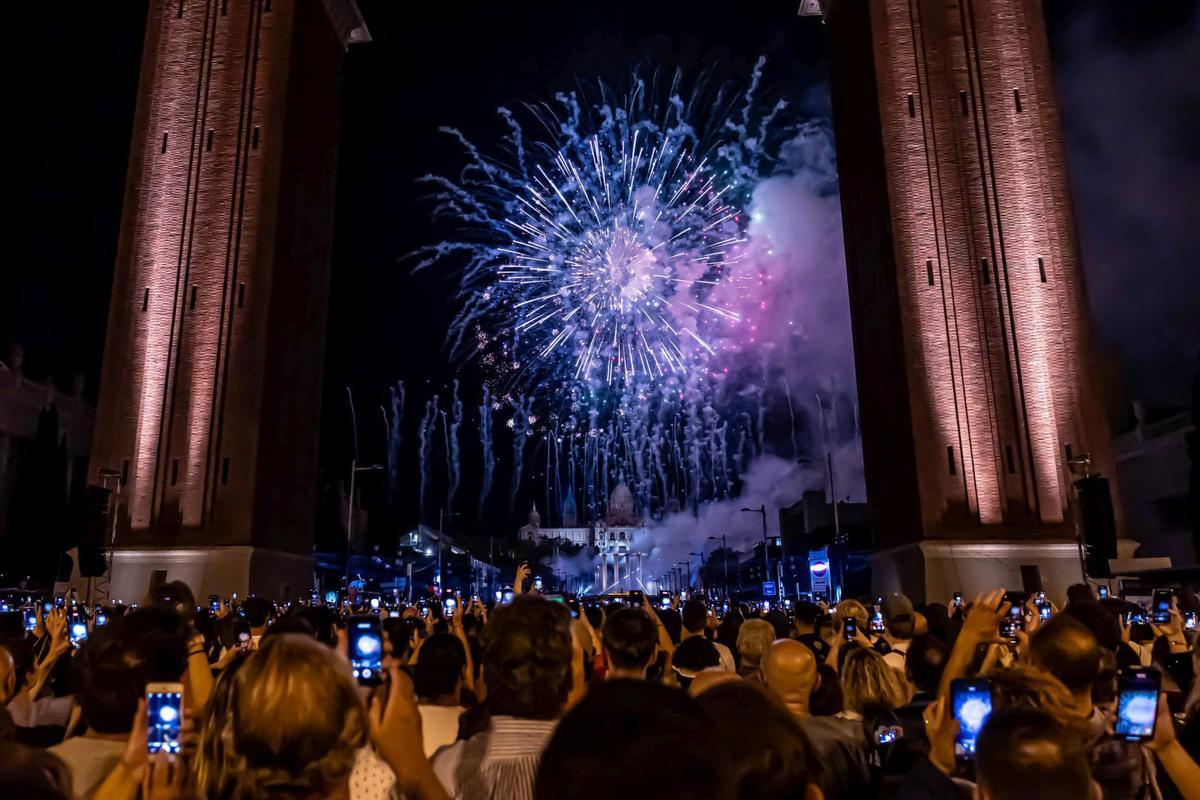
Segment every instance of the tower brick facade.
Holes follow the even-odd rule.
[[[353,0],[152,0],[149,11],[92,455],[91,475],[121,476],[112,591],[135,597],[145,591],[144,578],[156,568],[188,581],[197,593],[257,586],[270,593],[309,585],[316,464],[342,61],[348,44],[369,38]]]
[[[867,479],[877,541],[885,546],[925,540],[1051,539],[1069,537],[1071,479],[1066,461],[1087,451],[1104,472],[1111,473],[1107,427],[1092,379],[1087,313],[1040,0],[831,0],[821,3],[831,38],[833,99]]]

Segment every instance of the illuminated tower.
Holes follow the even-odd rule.
[[[148,17],[92,455],[92,481],[120,488],[110,595],[139,598],[152,578],[185,579],[198,594],[247,590],[274,595],[310,586],[317,451],[342,63],[347,45],[370,39],[353,0],[151,0]]]
[[[1092,380],[1087,314],[1040,0],[823,0],[821,5],[831,40],[832,88],[867,479],[878,545],[893,548],[876,560],[876,570],[895,564],[904,581],[929,580],[928,594],[944,600],[943,585],[964,580],[965,558],[992,561],[1009,587],[1020,586],[1016,567],[1037,565],[1053,584],[1079,579],[1077,552],[1072,542],[1069,459],[1087,451],[1101,470],[1111,475],[1107,427]]]

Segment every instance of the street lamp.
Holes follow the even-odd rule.
[[[756,509],[745,507],[739,509],[743,512],[758,513],[762,515],[763,554],[765,571],[764,574],[764,582],[771,580],[771,573],[768,546],[767,529],[767,516],[765,504]]]
[[[379,471],[384,469],[383,465],[376,464],[359,466],[355,458],[351,464],[347,520],[347,552],[345,570],[345,580],[347,591],[349,588],[351,568],[350,564],[353,546],[352,541],[356,477],[359,472]]]
[[[724,532],[720,537],[710,536],[707,539],[716,541],[718,540],[722,543],[722,547],[724,567],[724,582],[725,598],[729,599],[729,576],[728,565],[729,553]]]

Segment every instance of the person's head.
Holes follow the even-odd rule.
[[[945,643],[931,635],[915,636],[907,650],[905,662],[906,676],[916,690],[925,693],[937,692],[950,652],[949,648]]]
[[[830,665],[825,663],[818,663],[816,681],[810,695],[808,712],[813,716],[832,716],[844,710],[844,704],[840,677],[836,670]]]
[[[1101,664],[1099,646],[1095,636],[1084,625],[1067,615],[1061,614],[1052,618],[1036,630],[1030,640],[1030,664],[1050,673],[1060,680],[1077,700],[1090,696],[1092,688],[1098,678]]]
[[[805,601],[797,601],[793,608],[793,615],[794,619],[793,626],[796,635],[815,633],[817,622],[822,614],[820,607],[813,603]]]
[[[633,677],[644,677],[648,667],[655,657],[658,643],[657,625],[644,610],[632,608],[622,608],[607,618],[602,634],[603,645],[612,676]]]
[[[728,755],[715,744],[715,727],[698,704],[684,693],[647,681],[613,680],[594,687],[561,721],[541,757],[534,793],[536,800],[602,800],[631,794],[631,787],[636,787],[636,796],[677,798],[681,800],[733,800],[735,796],[733,774]]]
[[[712,720],[720,750],[730,756],[736,772],[737,797],[770,800],[789,798],[820,799],[821,756],[795,719],[775,696],[753,683],[736,680],[724,682],[709,689],[696,698]]]
[[[17,673],[15,660],[7,647],[0,646],[0,706],[5,706],[12,700],[15,695],[17,687],[16,681]]]
[[[311,624],[301,617],[293,615],[289,615],[278,618],[263,633],[264,638],[277,635],[288,634],[300,634],[316,638],[316,634]]]
[[[141,608],[94,630],[79,653],[82,667],[82,689],[80,701],[83,719],[90,729],[99,733],[127,733],[131,728],[139,700],[144,696],[146,684],[153,682],[179,682],[185,672],[189,631],[183,619],[171,607],[161,605]]]
[[[786,638],[790,636],[791,630],[791,621],[788,616],[782,609],[774,608],[765,615],[763,619],[772,625],[775,632],[775,638]]]
[[[1068,606],[1080,603],[1088,603],[1095,602],[1096,598],[1090,585],[1085,583],[1079,583],[1069,586],[1066,593],[1067,603]]]
[[[859,647],[851,649],[841,668],[841,681],[845,710],[861,713],[876,711],[891,711],[907,703],[911,694],[909,687],[899,671],[891,667],[877,651]]]
[[[194,758],[194,766],[197,786],[202,797],[224,797],[233,780],[233,766],[227,750],[226,734],[232,708],[235,677],[240,669],[253,653],[249,650],[238,649],[217,677],[208,701],[203,710],[203,716],[198,725],[199,741]]]
[[[762,659],[760,668],[764,684],[781,699],[791,713],[800,716],[808,716],[810,695],[816,682],[817,670],[816,659],[809,647],[796,640],[784,639],[773,642]]]
[[[573,638],[570,629],[571,618],[565,606],[531,594],[517,595],[513,602],[494,611],[483,632],[484,664],[483,676],[487,691],[487,702],[492,714],[535,719],[554,719],[561,713],[572,685]]]
[[[24,800],[67,800],[74,797],[71,771],[58,755],[44,749],[27,747],[15,742],[0,743],[0,797],[20,798]]]
[[[195,615],[196,607],[195,597],[189,586],[182,581],[169,581],[158,585],[152,588],[145,599],[144,606],[158,605],[172,608],[182,618],[186,621],[191,621]]]
[[[337,636],[335,622],[335,615],[332,609],[324,605],[315,606],[304,606],[295,611],[294,616],[307,622],[312,628],[317,639],[328,646],[337,647]]]
[[[736,681],[743,681],[742,677],[735,672],[715,667],[709,667],[698,672],[687,687],[688,694],[693,697],[697,697],[723,682]]]
[[[590,626],[595,630],[600,630],[603,625],[605,617],[604,611],[598,605],[588,605],[582,610]]]
[[[1112,613],[1109,599],[1095,603],[1076,603],[1063,610],[1062,615],[1071,617],[1090,630],[1100,646],[1114,652],[1120,647],[1122,639],[1122,626],[1119,614]],[[1123,602],[1116,599],[1117,604]]]
[[[672,667],[675,673],[676,680],[681,687],[686,689],[696,675],[704,670],[719,666],[720,662],[720,656],[714,645],[704,637],[694,636],[686,639],[676,648],[672,657]]]
[[[995,669],[988,673],[994,709],[1007,708],[1035,708],[1050,713],[1063,724],[1084,724],[1083,728],[1075,728],[1079,736],[1086,736],[1086,719],[1077,708],[1070,692],[1058,679],[1049,673],[1029,665],[1018,664],[1007,668]]]
[[[842,636],[843,620],[848,617],[855,619],[858,630],[865,632],[869,630],[869,617],[866,607],[860,602],[851,598],[838,603],[833,612],[833,630],[835,636]]]
[[[456,636],[448,633],[435,633],[425,640],[418,653],[418,660],[413,673],[413,681],[417,697],[423,700],[433,701],[442,698],[452,698],[456,703],[465,677],[466,655],[464,646]]]
[[[662,624],[673,644],[679,644],[682,637],[682,621],[679,612],[673,609],[667,609],[656,612]]]
[[[272,603],[265,598],[254,596],[246,598],[242,603],[242,608],[245,613],[245,617],[252,629],[262,629],[266,626],[272,611]]]
[[[682,608],[682,621],[684,630],[690,634],[695,634],[703,631],[707,621],[707,608],[702,600],[692,599],[685,602]]]
[[[247,660],[234,677],[230,720],[234,779],[239,782],[242,796],[303,797],[331,795],[348,780],[358,750],[367,742],[367,716],[346,662],[332,650],[308,636],[288,634],[268,638]]]
[[[758,666],[767,649],[777,637],[775,628],[769,622],[759,619],[752,619],[744,623],[739,630],[737,641],[737,649],[741,659],[741,667],[754,667]]]
[[[909,640],[915,635],[917,623],[917,616],[911,600],[905,594],[893,593],[883,597],[882,611],[887,633],[892,639],[901,640]]]
[[[1043,710],[1026,708],[997,709],[989,716],[978,737],[976,764],[980,800],[1060,800],[1064,798],[1099,799],[1100,795],[1092,779],[1087,753],[1063,729],[1053,715]]]

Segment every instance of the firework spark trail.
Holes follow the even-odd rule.
[[[433,438],[435,431],[438,414],[438,395],[435,394],[425,405],[425,413],[418,426],[419,493],[418,502],[418,519],[423,522],[425,518],[425,503],[431,476]]]
[[[452,395],[450,423],[448,433],[449,439],[447,449],[447,457],[449,473],[449,478],[447,490],[447,511],[453,511],[454,501],[461,482],[461,457],[460,452],[459,429],[463,421],[464,409],[463,404],[459,396],[459,382],[456,378],[452,385]]]
[[[509,516],[511,517],[515,509],[516,496],[522,485],[524,469],[524,457],[525,445],[531,426],[535,421],[531,414],[532,400],[527,401],[523,394],[513,401],[514,413],[508,422],[513,431],[512,453],[513,457],[512,470],[512,478],[509,497]]]
[[[480,422],[479,435],[482,448],[482,456],[483,460],[482,477],[478,505],[478,519],[482,522],[485,504],[490,493],[493,481],[495,464],[493,450],[492,426],[493,414],[491,392],[484,386],[482,402],[479,408]]]
[[[389,489],[389,496],[394,503],[398,500],[398,491],[399,481],[398,466],[402,436],[402,426],[404,413],[405,389],[403,381],[398,381],[396,386],[389,387],[389,396],[391,416],[390,422],[387,426],[388,433],[387,444],[387,462]]]

